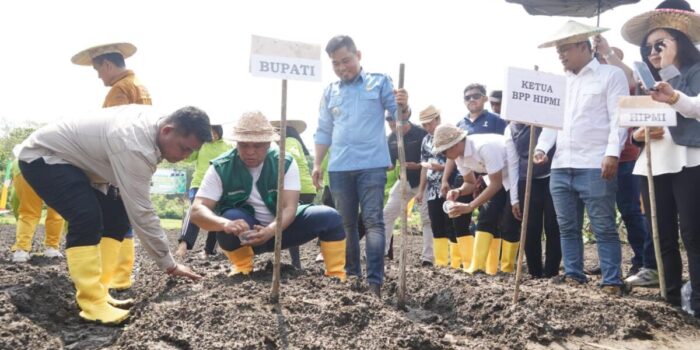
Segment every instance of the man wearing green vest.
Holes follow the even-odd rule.
[[[279,152],[277,148],[271,148],[271,142],[278,141],[279,137],[265,116],[258,112],[248,112],[240,117],[233,131],[233,138],[237,143],[236,148],[215,159],[205,174],[191,209],[191,221],[203,229],[217,233],[217,241],[233,265],[232,274],[249,274],[253,269],[253,254],[274,251],[274,237],[276,229],[276,213]],[[346,243],[342,219],[336,210],[327,206],[299,205],[300,182],[298,166],[290,155],[285,155],[284,170],[284,189],[281,196],[282,249],[300,245],[318,237],[326,267],[326,275],[345,280],[345,265]]]

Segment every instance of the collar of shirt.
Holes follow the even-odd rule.
[[[114,85],[119,81],[129,76],[133,76],[134,74],[132,70],[125,70],[123,73],[115,77],[114,78],[109,84],[109,86],[113,86]]]
[[[473,122],[470,117],[471,114],[467,114],[464,118],[465,122],[469,124],[473,124],[478,122],[479,120],[480,119],[486,116],[488,112],[485,108],[477,117]]]
[[[354,85],[360,83],[362,83],[367,80],[367,74],[362,67],[361,69],[360,67],[360,71],[358,74],[355,78],[348,82],[347,82],[340,80],[340,85]]]
[[[164,121],[165,117],[160,117],[154,125],[153,131],[155,143],[155,147],[154,154],[155,154],[157,158],[157,162],[159,163],[163,161],[163,157],[160,149],[158,144],[159,136],[159,132],[161,123]]]
[[[600,64],[597,60],[593,58],[591,61],[580,70],[578,74],[576,74],[570,71],[566,70],[566,75],[569,77],[573,77],[580,76],[584,74],[588,71],[594,72],[597,71],[600,66]]]
[[[467,137],[465,140],[465,145],[463,154],[463,158],[466,159],[470,158],[474,154],[474,150],[473,146],[472,141],[469,140],[467,135]]]

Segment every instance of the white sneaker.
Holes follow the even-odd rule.
[[[51,247],[44,249],[44,256],[48,258],[63,258],[63,256],[60,252],[60,251],[54,248],[49,248]]]
[[[319,253],[316,258],[315,261],[316,262],[322,262],[324,261],[324,257],[323,257],[322,253]]]
[[[646,287],[651,286],[655,286],[659,284],[658,271],[646,268],[642,268],[638,273],[629,277],[624,282],[630,286],[642,286]]]
[[[12,257],[12,261],[16,263],[24,263],[29,261],[30,257],[31,257],[29,253],[20,249],[19,249],[14,252]]]

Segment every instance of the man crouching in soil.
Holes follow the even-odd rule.
[[[79,316],[86,320],[107,324],[119,324],[128,318],[130,312],[113,305],[123,306],[125,301],[113,299],[109,294],[105,282],[115,267],[106,268],[103,257],[115,252],[107,252],[112,245],[101,244],[101,240],[122,241],[131,224],[145,249],[158,266],[169,274],[183,276],[196,280],[202,278],[187,267],[176,263],[169,250],[167,240],[150,199],[149,191],[151,178],[161,160],[176,162],[183,160],[211,138],[209,119],[205,112],[193,107],[186,107],[164,117],[149,106],[127,105],[104,109],[81,118],[65,120],[45,126],[36,131],[19,146],[16,153],[22,174],[40,197],[66,219],[69,224],[66,240],[66,256],[70,277],[75,285],[77,303],[81,310]]]
[[[276,213],[279,152],[277,148],[271,148],[271,142],[279,140],[279,136],[264,115],[259,112],[249,112],[240,117],[233,131],[233,138],[237,143],[237,147],[213,160],[203,179],[192,206],[191,221],[202,229],[217,233],[217,240],[233,265],[231,275],[240,273],[246,275],[253,271],[253,254],[274,251],[276,224]],[[281,195],[281,203],[282,249],[298,246],[318,237],[326,268],[326,275],[345,280],[346,237],[340,216],[335,209],[321,205],[299,205],[300,179],[297,164],[288,153],[285,158],[284,190]]]

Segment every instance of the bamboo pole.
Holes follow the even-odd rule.
[[[287,80],[283,78],[282,83],[281,117],[280,126],[279,159],[278,164],[278,181],[277,192],[276,215],[275,221],[276,225],[274,252],[274,259],[272,285],[270,299],[272,303],[277,304],[279,300],[280,270],[282,234],[282,194],[284,190],[285,160],[286,119],[287,95]]]
[[[649,191],[649,202],[651,210],[651,216],[652,236],[659,280],[660,291],[662,298],[666,299],[666,288],[664,268],[661,253],[657,217],[654,182],[652,170],[651,149],[650,137],[649,132],[649,128],[645,126],[645,150],[647,161],[647,176]]]
[[[530,130],[529,145],[526,184],[525,197],[523,203],[522,220],[521,224],[520,241],[517,263],[515,286],[513,300],[513,304],[517,304],[519,293],[519,288],[522,275],[522,262],[525,248],[527,227],[529,215],[532,182],[533,162],[536,129],[534,125],[529,125]]]
[[[399,268],[399,283],[397,295],[398,299],[397,306],[402,309],[405,305],[406,295],[406,276],[407,238],[407,201],[408,185],[406,176],[405,159],[405,153],[402,130],[404,122],[400,117],[400,112],[397,107],[396,116],[397,120],[395,134],[396,132],[399,157],[400,169],[400,182],[399,186],[401,193],[401,219],[400,223],[401,231],[400,261]],[[405,65],[401,62],[399,76],[399,89],[404,88],[404,77]]]

